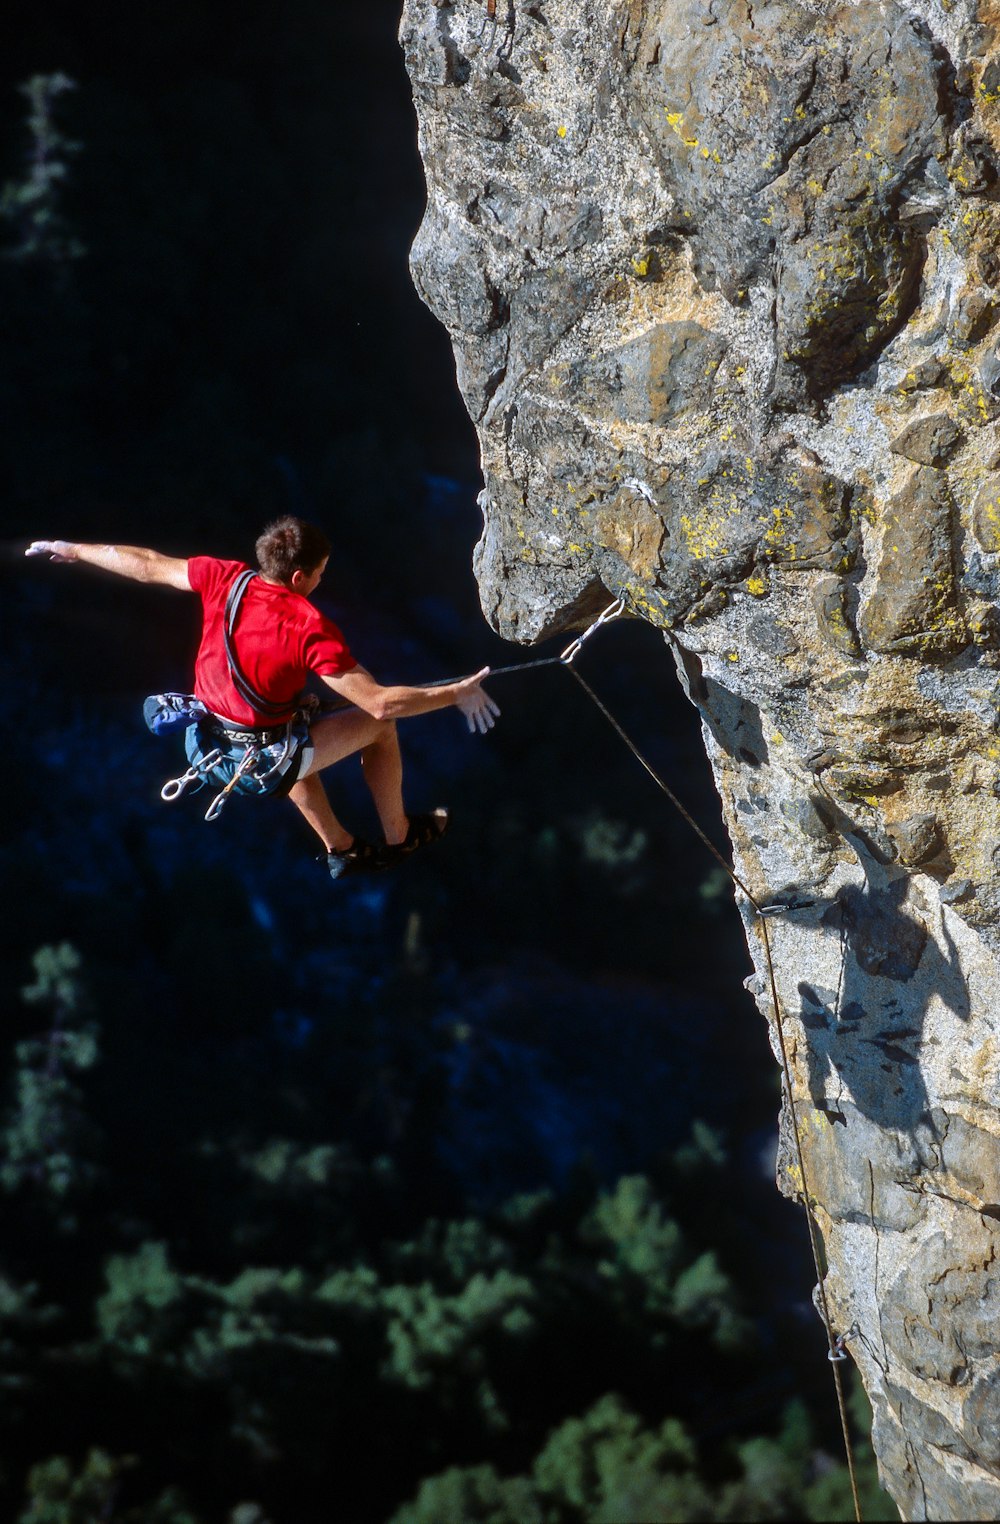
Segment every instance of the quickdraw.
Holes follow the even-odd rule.
[[[246,749],[231,778],[212,800],[203,818],[208,822],[218,818],[229,797],[243,777],[254,769],[260,757],[260,748],[258,743],[251,743]],[[271,775],[274,769],[271,769],[260,781]]]
[[[216,748],[193,764],[180,776],[164,783],[160,791],[160,797],[166,802],[173,802],[180,797],[191,784],[200,784],[205,781],[204,777],[222,757],[221,749]]]
[[[860,1326],[856,1321],[848,1330],[837,1337],[832,1348],[827,1355],[828,1361],[842,1361],[848,1358],[846,1350],[846,1343],[860,1335]]]
[[[501,23],[498,11],[498,0],[486,0],[482,23],[478,39],[485,52],[491,52],[496,45]],[[505,36],[497,50],[498,59],[509,58],[513,45],[515,26],[515,17],[513,0],[506,0],[506,15],[504,25]]]
[[[487,0],[483,23],[480,33],[479,40],[487,50],[492,50],[496,39],[498,27],[497,8],[497,0]]]
[[[626,601],[623,593],[615,602],[607,607],[592,624],[561,653],[557,661],[564,665],[571,665],[584,643],[599,629],[607,623],[623,614],[626,608]]]

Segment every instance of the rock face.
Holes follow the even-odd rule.
[[[623,590],[632,611],[666,631],[688,693],[700,709],[740,876],[758,900],[812,901],[771,920],[781,1013],[759,975],[754,990],[768,1022],[783,1021],[811,1191],[828,1261],[826,1296],[872,1398],[882,1479],[907,1519],[1000,1517],[1000,1373],[996,1254],[1000,1236],[1000,736],[1000,252],[1000,14],[989,2],[774,0],[497,0],[495,36],[480,0],[407,0],[401,31],[417,105],[429,203],[411,258],[418,289],[452,335],[461,389],[482,441],[484,528],[475,563],[487,616],[505,636],[524,642],[580,624]],[[802,1194],[784,1117],[779,1186]],[[762,974],[761,922],[744,906],[748,945]]]

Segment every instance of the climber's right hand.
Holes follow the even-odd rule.
[[[490,668],[486,668],[455,685],[455,703],[464,716],[470,733],[477,731],[481,734],[485,734],[494,727],[496,718],[501,712],[499,707],[481,686],[482,681],[489,673]]]

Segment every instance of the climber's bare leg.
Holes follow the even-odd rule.
[[[378,814],[386,843],[390,845],[398,845],[406,841],[409,825],[403,804],[402,788],[403,768],[396,727],[393,722],[385,722],[383,732],[361,752],[363,775]]]
[[[318,774],[324,769],[360,752],[365,780],[373,799],[387,843],[398,844],[406,839],[408,824],[402,801],[402,767],[395,726],[392,722],[377,720],[357,708],[318,720],[311,728],[312,755],[305,774],[290,790],[289,797],[323,841],[328,851],[344,851],[354,840],[335,817]]]
[[[352,844],[353,838],[336,817],[330,805],[321,777],[315,772],[296,782],[287,795],[299,810],[305,820],[321,840],[327,853],[334,851],[346,851]]]

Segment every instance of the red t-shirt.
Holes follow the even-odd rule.
[[[239,607],[233,639],[237,661],[250,684],[266,699],[289,705],[284,716],[260,715],[241,698],[231,680],[224,644],[225,603],[233,581],[246,567],[244,563],[200,556],[188,560],[188,576],[192,589],[199,593],[203,604],[203,629],[195,666],[194,694],[214,713],[241,726],[272,727],[292,715],[309,671],[325,677],[350,671],[357,665],[339,629],[306,598],[282,585],[269,583],[259,576],[250,582]]]

